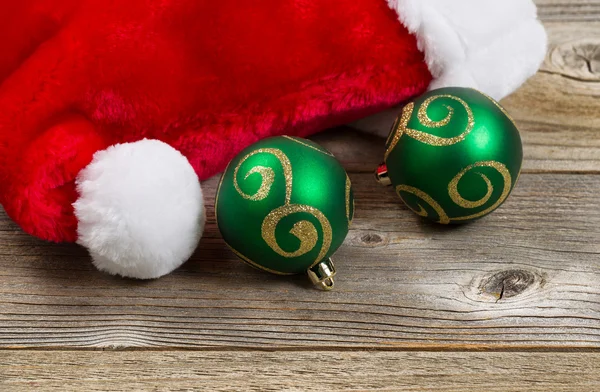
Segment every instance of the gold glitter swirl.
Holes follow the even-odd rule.
[[[391,128],[387,139],[385,144],[388,145],[390,144],[392,139],[395,135],[395,134],[398,129],[400,125],[401,119],[402,121],[402,116],[397,116]],[[406,108],[407,107],[403,108],[403,113]]]
[[[419,206],[419,211],[418,211],[412,207],[407,204],[406,203],[406,201],[402,200],[404,201],[408,208],[412,210],[413,212],[422,217],[427,217],[428,215],[427,211],[423,208],[421,204],[417,203],[418,208]]]
[[[401,192],[409,193],[414,195],[421,199],[431,206],[438,215],[439,217],[439,223],[444,224],[451,223],[449,218],[441,206],[430,196],[424,192],[414,187],[406,185],[400,185],[396,187],[396,192],[407,206],[417,214],[426,218],[428,215],[424,208],[419,204],[420,211],[416,210],[407,203],[402,196]]]
[[[261,201],[268,197],[275,179],[275,173],[273,169],[265,166],[255,166],[245,174],[244,181],[254,174],[259,174],[261,178],[261,185],[257,192],[251,195],[243,192],[240,187],[237,180],[239,171],[246,160],[258,154],[270,154],[275,156],[281,164],[286,186],[286,193],[284,205],[270,212],[262,222],[261,231],[262,237],[272,250],[281,256],[288,258],[295,258],[306,254],[317,246],[319,235],[314,224],[306,220],[296,222],[289,232],[300,240],[300,247],[295,252],[287,252],[282,249],[277,242],[275,231],[277,226],[282,219],[295,213],[305,212],[315,217],[320,223],[323,233],[322,246],[314,265],[323,260],[330,248],[332,240],[332,229],[330,223],[323,213],[314,207],[291,203],[293,179],[292,167],[288,157],[280,149],[270,148],[260,148],[243,157],[235,168],[233,175],[234,187],[243,198],[253,201]],[[261,266],[232,248],[238,256],[252,266],[275,273],[277,272]],[[326,154],[331,155],[327,152],[293,138],[287,138],[305,146]],[[349,215],[349,207],[346,211]]]
[[[318,147],[302,141],[297,138],[284,135],[283,138],[290,140],[309,148],[327,155],[333,157],[335,156],[332,153],[321,147]]]
[[[477,167],[486,167],[493,168],[502,175],[504,183],[503,191],[499,199],[490,207],[478,213],[461,217],[452,218],[453,221],[461,221],[475,219],[484,216],[498,208],[506,199],[510,193],[512,185],[512,177],[507,167],[502,163],[495,161],[482,161],[469,166],[459,173],[449,185],[449,193],[454,202],[461,199],[464,200],[458,193],[458,191],[455,187],[465,173]],[[480,174],[486,181],[488,188],[487,194],[483,203],[474,202],[478,207],[486,203],[489,199],[493,190],[491,183],[487,177],[481,174]]]
[[[244,178],[246,180],[251,175],[257,173],[261,175],[262,179],[261,185],[258,191],[254,195],[250,196],[246,195],[242,193],[238,190],[243,197],[250,200],[254,201],[258,201],[263,200],[269,195],[271,187],[274,182],[275,175],[273,169],[268,167],[260,166],[256,166],[249,171]]]
[[[346,214],[349,226],[352,224],[353,217],[353,213],[351,217],[350,211],[351,191],[351,181],[347,174],[346,176],[345,195],[346,210]]]
[[[235,169],[233,174],[234,186],[238,193],[245,199],[253,201],[259,201],[264,199],[268,196],[275,177],[273,169],[261,166],[256,166],[249,171],[243,179],[247,179],[252,174],[257,173],[261,175],[262,179],[261,185],[258,191],[254,195],[249,195],[243,192],[240,187],[237,179],[239,170],[245,161],[254,155],[266,153],[274,155],[280,162],[283,169],[286,186],[286,204],[290,204],[292,189],[292,169],[291,164],[288,158],[281,150],[272,148],[266,148],[262,149],[259,149],[248,154],[239,162]]]
[[[468,118],[467,126],[464,132],[457,136],[449,138],[441,137],[424,132],[408,128],[404,131],[407,135],[426,144],[434,146],[450,146],[462,142],[473,129],[475,124],[473,112],[467,103],[462,99],[458,97],[450,95],[439,95],[428,98],[419,109],[417,116],[422,125],[429,128],[441,128],[449,124],[454,114],[454,108],[448,105],[445,105],[448,110],[448,115],[443,119],[439,121],[434,121],[429,118],[427,112],[430,105],[435,101],[442,98],[451,99],[461,104],[464,108],[467,114]]]
[[[453,221],[463,221],[475,219],[484,216],[498,208],[508,197],[512,188],[512,177],[507,167],[502,163],[495,161],[481,161],[467,167],[457,174],[449,184],[448,189],[449,195],[454,203],[465,209],[472,209],[480,207],[489,202],[494,190],[492,183],[486,175],[478,173],[486,183],[487,189],[486,195],[482,199],[475,201],[466,200],[460,194],[458,190],[458,185],[460,181],[467,172],[479,167],[485,167],[492,168],[502,175],[504,183],[502,194],[496,202],[488,208],[472,215],[449,218],[440,205],[430,196],[424,192],[416,188],[406,185],[401,185],[397,186],[396,191],[405,204],[414,212],[423,217],[428,217],[427,211],[418,203],[419,211],[408,204],[402,196],[401,192],[406,192],[414,195],[425,201],[435,210],[439,217],[439,223],[444,224],[448,224]]]
[[[305,212],[315,217],[319,222],[322,228],[323,234],[323,243],[320,251],[315,261],[317,263],[323,260],[331,245],[332,239],[332,229],[328,220],[320,210],[310,206],[293,204],[289,204],[278,208],[272,211],[264,220],[261,229],[263,238],[268,245],[278,254],[287,258],[293,258],[301,256],[312,250],[316,245],[318,241],[318,234],[316,228],[311,222],[304,220],[296,223],[290,232],[300,240],[300,247],[294,252],[286,252],[278,245],[275,233],[277,226],[282,219],[295,213]]]
[[[448,115],[443,119],[438,121],[434,121],[430,119],[427,112],[430,104],[435,100],[443,96],[435,96],[427,99],[422,105],[419,109],[417,116],[421,124],[429,128],[440,128],[448,125],[449,124],[454,113],[454,108],[448,105],[444,105],[448,110]]]
[[[384,156],[384,161],[386,161],[392,151],[396,146],[406,130],[407,130],[408,123],[413,113],[414,109],[414,103],[410,103],[404,107],[401,116],[396,121],[395,125],[392,130],[388,139],[389,144]]]
[[[481,173],[476,173],[480,175],[485,182],[487,186],[487,192],[485,196],[481,199],[476,201],[472,201],[464,199],[460,194],[458,190],[458,185],[463,176],[469,171],[477,166],[471,165],[463,170],[456,176],[453,179],[450,183],[448,187],[448,191],[450,196],[454,203],[464,208],[468,209],[472,209],[480,207],[487,203],[491,197],[494,189],[492,184],[488,177]]]
[[[461,104],[467,113],[468,121],[467,126],[464,132],[457,136],[448,138],[438,136],[425,132],[409,128],[408,124],[412,116],[415,109],[414,103],[409,103],[404,107],[401,115],[394,124],[386,142],[388,146],[385,153],[384,158],[386,162],[390,154],[397,145],[404,134],[423,143],[434,146],[450,146],[463,141],[472,131],[475,125],[474,115],[470,107],[467,102],[460,98],[452,95],[436,95],[425,100],[419,109],[417,115],[420,123],[424,126],[432,129],[445,127],[451,122],[454,115],[455,109],[448,105],[444,105],[448,110],[448,114],[444,119],[437,121],[432,120],[428,115],[429,106],[435,101],[442,98],[451,99]]]

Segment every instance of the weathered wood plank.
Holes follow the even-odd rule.
[[[172,391],[195,390],[226,391],[335,391],[339,390],[366,391],[421,391],[426,390],[519,392],[524,391],[596,391],[600,384],[600,354],[588,353],[508,353],[358,352],[256,352],[252,351],[220,352],[164,352],[34,351],[14,351],[0,353],[0,389],[13,392],[37,390],[52,391],[114,391],[149,390]]]
[[[530,172],[535,171],[600,172],[600,23],[589,23],[584,25],[556,24],[547,24],[551,44],[549,53],[541,71],[514,94],[502,102],[516,118],[522,131],[525,155],[525,170]]]
[[[569,22],[583,22],[600,21],[600,0],[535,0],[535,2],[538,6],[538,12],[541,19],[546,22],[550,21]]]
[[[312,290],[303,277],[289,279],[270,276],[253,270],[238,262],[220,240],[210,208],[207,230],[197,255],[175,274],[153,282],[136,282],[106,276],[94,270],[85,252],[75,246],[47,244],[25,235],[0,212],[0,348],[44,347],[199,347],[321,348],[452,349],[600,348],[600,176],[591,173],[600,173],[600,59],[600,0],[537,0],[551,39],[551,50],[541,72],[516,93],[503,102],[519,123],[525,144],[525,174],[509,203],[494,215],[471,225],[452,229],[435,227],[421,222],[399,204],[391,191],[375,187],[369,174],[383,155],[383,140],[347,130],[316,136],[317,140],[335,152],[350,171],[356,187],[357,216],[353,230],[337,256],[340,273],[336,292],[324,293]],[[215,178],[204,185],[210,207],[215,187]],[[466,369],[478,365],[468,362]]]
[[[455,348],[600,347],[600,176],[524,174],[510,201],[492,216],[465,227],[443,228],[423,222],[399,204],[391,189],[377,187],[370,174],[351,174],[357,199],[357,211],[354,228],[336,258],[339,271],[337,289],[329,294],[312,289],[305,277],[288,278],[272,276],[252,269],[237,261],[219,237],[211,207],[206,232],[197,255],[175,274],[150,282],[123,280],[94,271],[86,254],[75,246],[47,244],[20,233],[12,223],[0,218],[0,346],[7,348],[32,347],[214,347],[320,347]],[[214,197],[216,178],[204,184],[207,199]]]

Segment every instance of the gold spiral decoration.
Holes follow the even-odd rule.
[[[461,98],[451,95],[436,95],[427,99],[420,107],[417,115],[419,120],[422,125],[428,128],[439,128],[447,126],[451,121],[454,114],[454,108],[448,105],[444,105],[448,110],[448,115],[443,119],[439,121],[434,121],[429,118],[428,113],[429,106],[435,101],[442,98],[450,99],[456,101],[462,105],[466,112],[468,117],[468,121],[467,126],[464,132],[457,136],[448,138],[436,136],[428,133],[412,129],[406,129],[406,134],[411,137],[424,143],[434,146],[448,146],[456,144],[463,141],[466,137],[473,129],[475,124],[473,112],[467,103]]]
[[[501,196],[499,198],[493,205],[486,209],[475,214],[459,217],[451,218],[455,221],[461,221],[475,219],[483,216],[493,211],[501,205],[506,200],[510,193],[512,188],[512,177],[507,167],[502,163],[495,161],[482,161],[469,166],[461,171],[451,182],[449,185],[448,191],[455,204],[457,200],[464,200],[457,191],[458,183],[464,174],[473,169],[479,167],[487,167],[492,168],[502,175],[504,184]],[[487,193],[482,200],[486,200],[482,203],[478,202],[469,202],[478,207],[483,205],[488,202],[494,189],[490,181],[485,175],[478,173],[485,180],[487,187]]]
[[[479,200],[473,201],[465,199],[458,191],[458,185],[465,174],[478,167],[487,167],[492,168],[502,175],[504,184],[502,193],[497,201],[488,208],[473,215],[449,218],[439,203],[429,195],[417,188],[406,185],[397,186],[396,191],[400,197],[409,208],[417,214],[424,217],[428,217],[428,212],[421,204],[417,204],[418,209],[406,203],[401,194],[403,192],[410,193],[424,201],[438,214],[440,223],[447,224],[453,221],[464,221],[478,218],[487,214],[499,207],[509,195],[512,188],[512,177],[507,167],[502,163],[495,161],[481,161],[467,167],[457,174],[448,185],[448,192],[450,197],[455,204],[465,209],[473,209],[481,207],[488,203],[493,195],[494,189],[493,185],[489,178],[483,173],[477,173],[482,179],[486,186],[486,194]],[[467,113],[467,125],[464,131],[456,137],[441,137],[425,132],[409,128],[408,125],[415,110],[415,103],[407,104],[393,126],[387,141],[388,146],[384,156],[386,162],[391,153],[405,134],[414,139],[429,145],[439,147],[450,146],[462,142],[473,130],[475,126],[474,114],[468,103],[461,98],[453,95],[444,94],[428,97],[419,108],[417,113],[417,117],[421,125],[427,128],[434,129],[448,126],[452,121],[456,109],[449,105],[444,105],[448,111],[446,117],[437,121],[430,118],[428,112],[430,105],[437,100],[444,98],[458,102]],[[488,96],[483,94],[514,123],[512,118],[500,104]]]
[[[251,175],[257,173],[261,175],[262,179],[261,185],[258,191],[253,195],[247,195],[238,190],[243,197],[249,200],[256,201],[262,200],[266,198],[270,192],[271,187],[274,182],[275,175],[273,169],[267,167],[259,166],[255,166],[252,170],[248,172],[244,178],[246,180]],[[236,185],[238,185],[236,180]]]
[[[458,175],[453,178],[448,187],[448,191],[450,196],[454,203],[464,208],[468,209],[472,209],[480,207],[487,203],[491,197],[494,189],[492,184],[488,177],[481,173],[477,173],[485,182],[487,186],[487,192],[485,196],[479,200],[475,201],[465,200],[460,194],[458,190],[458,185],[463,176],[469,171],[475,167],[475,165],[472,165],[461,171]]]
[[[444,224],[449,224],[450,220],[448,216],[443,209],[440,204],[435,201],[432,197],[417,188],[406,185],[400,185],[396,187],[396,191],[399,196],[406,205],[414,212],[419,215],[423,217],[427,217],[428,215],[425,209],[418,203],[418,207],[421,209],[418,211],[408,204],[402,196],[401,192],[409,193],[414,195],[426,202],[438,215],[439,219],[439,223]]]
[[[234,186],[238,193],[245,199],[253,201],[257,201],[264,200],[269,194],[275,178],[273,170],[262,166],[256,166],[247,173],[244,179],[246,179],[252,174],[257,173],[261,175],[262,179],[261,185],[258,191],[252,195],[247,194],[242,191],[237,180],[239,170],[243,164],[248,159],[255,155],[265,153],[274,155],[280,162],[282,166],[286,183],[286,204],[290,202],[292,189],[292,169],[291,164],[288,158],[281,150],[272,148],[265,148],[263,149],[259,149],[247,155],[239,162],[234,171],[233,176]]]
[[[258,154],[271,154],[278,159],[282,167],[286,190],[284,205],[270,212],[263,221],[261,227],[261,234],[263,239],[275,253],[287,258],[295,258],[306,254],[317,246],[319,236],[315,225],[305,219],[295,223],[290,232],[300,240],[300,247],[295,252],[288,252],[282,249],[278,243],[275,233],[278,224],[286,217],[296,213],[307,213],[319,220],[323,233],[323,239],[321,248],[313,266],[323,260],[330,248],[332,240],[332,231],[331,224],[322,212],[315,208],[310,206],[291,203],[293,179],[292,167],[288,157],[281,150],[274,148],[262,148],[252,152],[242,158],[234,170],[233,177],[234,186],[237,192],[245,199],[253,201],[260,201],[266,199],[269,195],[276,178],[274,170],[268,167],[256,166],[246,173],[244,180],[254,174],[259,174],[262,180],[258,191],[253,194],[247,194],[241,189],[237,179],[242,165],[250,158]],[[250,260],[236,251],[243,260]],[[316,148],[305,144],[298,142],[311,148]],[[251,264],[257,266],[257,263],[251,262]],[[290,140],[298,141],[290,138]]]
[[[390,154],[396,146],[400,140],[407,129],[410,119],[414,110],[414,103],[410,103],[404,107],[401,115],[396,121],[388,138],[388,146],[385,153],[384,158],[386,162]]]
[[[409,128],[408,124],[413,115],[415,108],[414,103],[410,103],[405,106],[400,117],[396,121],[388,138],[388,145],[384,157],[385,162],[390,154],[396,146],[404,134],[412,138],[428,145],[440,147],[453,145],[462,142],[473,130],[475,125],[474,114],[467,102],[460,98],[452,95],[445,94],[433,96],[425,100],[417,112],[417,117],[422,126],[433,129],[445,127],[451,122],[456,109],[449,105],[445,105],[448,111],[447,115],[444,119],[437,121],[432,120],[428,114],[429,107],[434,101],[444,98],[453,100],[459,103],[463,107],[467,114],[468,120],[466,128],[460,135],[452,137],[441,137],[425,132]]]
[[[465,216],[455,217],[450,218],[438,202],[433,199],[430,195],[417,188],[406,185],[400,185],[396,187],[396,191],[404,203],[415,213],[423,217],[428,217],[428,213],[421,204],[417,204],[419,211],[406,202],[401,193],[404,192],[412,194],[424,201],[439,215],[439,223],[444,224],[448,224],[454,221],[463,221],[475,219],[484,216],[498,208],[508,197],[512,188],[512,177],[507,167],[502,163],[495,161],[481,161],[467,167],[457,174],[448,185],[448,193],[453,202],[459,206],[466,209],[474,209],[482,206],[489,202],[494,191],[494,187],[489,179],[485,174],[477,173],[484,181],[486,185],[486,195],[479,200],[475,201],[468,200],[461,196],[458,190],[459,183],[465,174],[476,168],[483,167],[493,168],[503,176],[503,191],[499,198],[492,206],[477,213]]]
[[[300,240],[300,247],[294,252],[286,252],[278,245],[275,233],[276,227],[282,219],[295,213],[299,213],[303,212],[308,213],[317,218],[323,229],[323,244],[315,262],[322,261],[330,247],[332,240],[332,229],[329,222],[322,212],[315,208],[304,205],[291,204],[285,205],[272,211],[264,220],[261,229],[263,238],[275,252],[281,256],[288,258],[295,258],[303,255],[309,252],[317,245],[318,239],[318,234],[314,225],[310,222],[305,220],[297,222],[293,227],[290,232]]]

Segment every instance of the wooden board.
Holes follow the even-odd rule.
[[[304,277],[284,278],[260,273],[240,263],[219,238],[211,205],[217,178],[204,182],[209,218],[202,244],[192,260],[170,276],[146,283],[110,277],[96,271],[85,251],[76,246],[48,244],[25,235],[0,211],[0,390],[166,390],[165,382],[172,382],[170,389],[187,390],[206,382],[214,390],[308,390],[339,389],[418,390],[436,388],[443,390],[562,391],[600,390],[600,196],[600,0],[537,0],[550,37],[550,50],[540,72],[503,103],[519,124],[525,145],[525,167],[518,186],[508,202],[492,216],[464,227],[444,228],[425,223],[401,206],[393,192],[374,183],[371,172],[383,156],[383,140],[344,127],[314,137],[343,161],[356,188],[357,210],[354,227],[336,258],[339,271],[336,291],[327,294],[312,289]]]
[[[516,118],[522,131],[526,159],[524,167],[527,172],[569,172],[600,173],[600,22],[563,24],[559,23],[546,23],[551,44],[548,56],[540,72],[514,94],[502,102]]]
[[[20,233],[4,219],[0,231],[0,347],[119,347],[140,346],[181,347],[244,346],[269,348],[303,346],[426,348],[583,347],[600,347],[600,175],[524,174],[510,200],[495,214],[469,225],[450,228],[426,223],[401,206],[391,188],[378,187],[370,173],[351,173],[357,202],[355,224],[344,246],[336,256],[339,273],[336,290],[328,294],[312,289],[305,276],[290,278],[269,275],[241,264],[225,245],[217,232],[212,207],[209,207],[206,233],[194,258],[175,273],[155,281],[139,282],[110,277],[94,270],[83,250],[75,246],[47,244]],[[213,199],[217,182],[215,178],[204,185],[207,199]]]
[[[61,351],[57,352],[17,351],[0,354],[0,390],[13,392],[28,391],[185,391],[196,390],[227,391],[247,390],[254,391],[389,391],[421,391],[425,390],[490,392],[555,391],[597,391],[600,384],[600,354],[588,353],[502,353],[364,352],[323,351],[309,352],[212,351],[144,352]]]
[[[538,11],[541,19],[547,22],[554,21],[562,23],[583,22],[596,22],[600,20],[600,0],[534,0],[538,7]]]

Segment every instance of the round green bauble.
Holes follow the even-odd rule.
[[[348,232],[354,213],[354,202],[351,184],[346,172],[331,153],[309,140],[294,137],[282,136],[263,140],[247,148],[231,161],[221,179],[215,202],[215,209],[219,228],[225,241],[240,258],[252,266],[276,274],[291,274],[308,273],[313,282],[327,289],[332,288],[335,271],[329,258],[342,244]]]
[[[386,146],[385,162],[389,179],[406,205],[417,214],[443,224],[467,222],[485,216],[499,207],[507,198],[518,180],[523,160],[522,144],[519,132],[509,114],[493,99],[473,89],[459,88],[444,88],[431,91],[406,105],[393,127]]]

